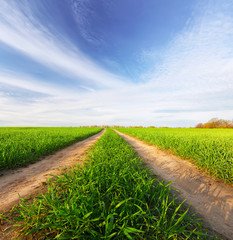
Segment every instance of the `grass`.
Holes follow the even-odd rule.
[[[189,159],[201,169],[205,171],[212,176],[217,179],[221,180],[226,183],[233,185],[233,129],[187,129],[149,128],[121,128],[117,130],[127,134],[128,134],[144,141],[150,144],[153,144],[164,150],[166,149],[170,150],[173,154],[177,155],[184,159]]]
[[[109,129],[106,132],[89,152],[86,163],[81,167],[76,167],[70,171],[49,181],[47,194],[38,196],[32,203],[22,199],[22,203],[14,210],[18,213],[14,220],[15,220],[20,231],[20,236],[29,236],[35,239],[162,239],[210,239],[203,231],[201,224],[189,214],[182,204],[177,203],[176,199],[171,195],[169,186],[162,183],[155,179],[147,168],[142,164],[141,160],[130,146],[116,133]]]
[[[51,153],[74,142],[82,140],[90,136],[95,134],[101,130],[101,128],[86,128],[82,127],[78,128],[45,128],[47,127],[39,128],[10,128],[0,127],[0,170],[6,169],[10,169],[24,166],[29,163],[34,162],[43,156]]]

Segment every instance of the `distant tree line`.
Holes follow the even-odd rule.
[[[215,118],[212,118],[212,119],[205,123],[199,123],[194,127],[197,128],[233,128],[233,120],[227,120]],[[93,127],[110,128],[170,128],[168,127],[164,127],[148,126],[146,127],[141,125],[135,126],[129,126],[111,125],[93,125],[89,126],[79,126],[82,127]],[[193,128],[192,126],[191,128]]]
[[[196,128],[233,128],[233,121],[229,120],[220,119],[216,118],[214,118],[205,123],[198,123],[196,126]]]

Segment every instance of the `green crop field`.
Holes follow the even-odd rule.
[[[179,156],[184,159],[189,159],[201,169],[205,171],[217,179],[221,179],[226,183],[233,184],[233,129],[180,129],[158,128],[119,128],[118,130],[124,133],[128,134],[144,141],[150,144],[155,145],[164,150],[168,149],[174,154]]]
[[[82,167],[78,166],[68,172],[49,180],[47,192],[37,197],[32,203],[27,200],[22,200],[23,202],[15,209],[14,220],[18,225],[21,236],[27,236],[31,239],[211,239],[203,231],[200,221],[194,218],[183,204],[177,203],[168,186],[158,181],[143,164],[141,160],[130,146],[116,133],[109,129],[105,133],[89,152],[87,159]]]
[[[82,140],[100,131],[102,128],[86,128],[82,127],[78,128],[57,128],[59,127],[49,128],[10,128],[0,127],[0,170],[14,168],[24,166],[39,159],[41,157],[47,154],[51,153],[76,141]]]

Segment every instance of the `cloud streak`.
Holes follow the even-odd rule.
[[[233,6],[228,4],[228,1],[211,1],[202,13],[200,7],[195,10],[195,15],[181,32],[173,38],[161,56],[162,65],[156,62],[153,70],[149,73],[145,73],[145,77],[142,82],[128,84],[129,80],[113,74],[103,69],[82,53],[67,40],[59,39],[38,22],[31,13],[27,16],[21,12],[17,6],[9,8],[11,2],[1,1],[0,36],[1,41],[15,49],[57,71],[68,76],[76,77],[80,83],[80,87],[87,90],[81,92],[71,88],[66,88],[55,83],[43,83],[38,79],[26,74],[21,76],[17,73],[1,71],[0,80],[1,84],[14,86],[14,92],[19,92],[21,88],[33,92],[38,92],[45,95],[41,97],[36,96],[31,103],[23,104],[13,96],[7,96],[5,92],[0,93],[0,110],[1,122],[5,122],[5,125],[36,126],[72,126],[94,124],[146,125],[169,126],[190,126],[217,117],[232,119],[233,113],[233,83],[232,79],[233,73],[233,19],[232,14]],[[152,60],[152,56],[158,57],[156,53],[146,51]]]
[[[84,85],[94,86],[98,88],[111,87],[119,87],[128,79],[113,74],[102,68],[82,53],[77,47],[73,45],[66,39],[62,38],[59,33],[55,34],[48,31],[49,30],[34,18],[29,6],[25,0],[21,7],[24,7],[23,11],[16,2],[11,0],[7,1],[2,0],[0,4],[0,41],[30,57],[42,64],[59,72],[68,76],[75,78]]]

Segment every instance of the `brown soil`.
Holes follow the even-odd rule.
[[[19,168],[19,169],[0,172],[0,213],[4,211],[8,212],[10,209],[20,201],[19,196],[27,199],[31,201],[41,192],[44,193],[47,189],[46,184],[46,180],[54,175],[59,175],[73,166],[77,164],[82,164],[84,161],[86,156],[86,152],[103,134],[106,131],[104,130],[99,133],[84,140],[76,143],[68,147],[63,149],[52,155],[46,157],[42,160],[30,165],[25,168]],[[12,225],[9,221],[1,220],[0,216],[0,239],[8,240],[17,238],[17,233]]]
[[[28,166],[24,168],[19,168],[15,170],[9,170],[0,172],[0,212],[8,210],[12,207],[19,202],[19,195],[24,198],[34,191],[39,189],[41,185],[46,184],[46,179],[52,175],[57,175],[62,168],[71,166],[77,164],[81,164],[86,151],[98,140],[105,130],[104,130],[99,133],[84,140],[76,143],[68,147],[63,149],[52,155],[46,157],[42,160]]]
[[[119,135],[123,137],[143,159],[152,171],[167,182],[172,181],[171,187],[179,190],[181,199],[187,199],[187,202],[192,205],[195,211],[199,213],[208,227],[219,233],[228,239],[233,239],[233,187],[216,181],[212,178],[199,170],[193,165],[189,161],[183,160],[171,154],[160,150],[155,146],[149,145],[140,140],[117,131]]]

